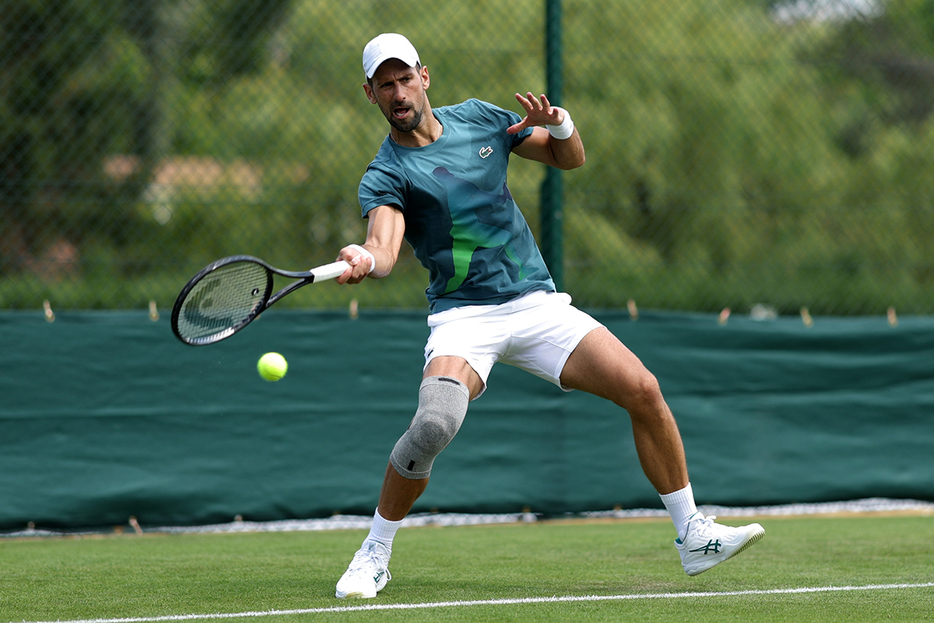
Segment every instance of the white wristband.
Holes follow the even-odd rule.
[[[352,244],[348,246],[356,250],[360,253],[361,257],[362,256],[370,259],[371,265],[368,273],[370,273],[375,269],[376,265],[375,257],[371,252],[362,246],[357,244]]]
[[[570,138],[572,136],[574,128],[574,124],[569,114],[565,109],[558,107],[553,107],[553,109],[564,111],[564,119],[560,125],[547,125],[545,126],[551,135],[556,139],[563,140]]]

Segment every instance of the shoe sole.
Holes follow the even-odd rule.
[[[345,594],[335,593],[336,598],[341,599],[366,599],[375,598],[377,595],[367,595],[362,592],[350,592]]]
[[[381,586],[377,585],[375,592],[368,594],[360,590],[343,593],[339,590],[336,590],[335,597],[339,599],[371,599],[376,597],[380,591],[384,588],[386,583],[384,582]]]
[[[758,530],[754,533],[738,548],[725,558],[709,566],[699,570],[691,572],[687,572],[687,575],[692,576],[696,576],[732,558],[741,553],[762,539],[765,533],[764,527],[759,526]]]

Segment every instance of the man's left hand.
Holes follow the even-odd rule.
[[[529,91],[525,96],[516,93],[515,97],[525,110],[527,115],[522,121],[508,128],[507,131],[511,135],[517,133],[528,127],[542,126],[547,125],[558,125],[562,124],[564,112],[560,109],[552,106],[545,95],[543,94],[537,98]]]

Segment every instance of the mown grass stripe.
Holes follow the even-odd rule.
[[[714,592],[699,592],[605,595],[536,597],[507,599],[387,604],[366,604],[317,608],[224,613],[189,614],[141,617],[82,619],[66,621],[27,622],[32,623],[154,623],[251,618],[314,614],[389,610],[414,610],[461,607],[517,605],[551,603],[590,602],[655,599],[705,598],[793,594],[934,588],[934,582],[926,583],[876,584],[861,586],[836,586]]]

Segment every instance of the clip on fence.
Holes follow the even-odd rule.
[[[802,307],[800,311],[800,315],[802,319],[803,324],[807,327],[811,327],[813,324],[813,319],[811,316],[807,307]]]
[[[630,315],[630,319],[634,321],[638,319],[638,310],[634,299],[629,299],[627,302],[627,308]]]

